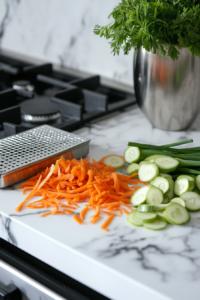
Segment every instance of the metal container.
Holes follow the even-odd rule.
[[[200,111],[200,59],[197,57],[192,55],[187,49],[183,48],[179,50],[180,54],[179,59],[174,61],[169,57],[158,58],[158,55],[147,51],[141,47],[134,57],[134,84],[136,97],[138,105],[149,120],[155,127],[165,130],[184,130],[191,126]]]
[[[70,159],[74,158],[78,159],[88,154],[89,150],[89,144],[90,140],[68,132],[47,125],[43,125],[32,129],[0,140],[0,189],[32,176],[55,163],[57,159],[58,159],[62,156],[66,159]]]

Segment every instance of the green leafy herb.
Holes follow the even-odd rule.
[[[148,51],[155,53],[159,50],[158,53],[161,58],[167,54],[174,60],[178,59],[179,55],[178,49],[183,47],[188,49],[191,53],[193,55],[200,57],[200,0],[122,0],[113,10],[109,16],[113,18],[112,22],[106,26],[102,26],[96,25],[94,29],[94,33],[112,41],[110,42],[113,54],[119,54],[121,48],[127,55],[132,48],[137,50],[142,46]]]

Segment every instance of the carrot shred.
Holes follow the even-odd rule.
[[[121,209],[125,212],[124,213],[128,215],[130,213],[124,208]]]
[[[77,216],[79,215],[74,215],[73,218],[80,224],[84,224],[84,222]]]
[[[107,227],[111,222],[113,220],[114,216],[112,213],[112,216],[111,214],[103,224],[101,227],[101,229],[105,230],[106,228],[108,231]]]
[[[97,217],[93,217],[93,219],[89,222],[92,224],[96,223],[101,217],[102,216],[95,216]]]
[[[67,214],[71,214],[75,213],[75,212],[68,209],[64,209],[63,212],[65,213],[66,211]]]
[[[135,177],[138,173],[128,176],[116,173],[114,168],[103,163],[104,157],[98,162],[94,160],[90,163],[90,158],[77,160],[75,159],[65,160],[62,156],[55,164],[24,182],[20,187],[16,187],[22,189],[23,195],[27,190],[31,190],[24,201],[17,206],[16,211],[20,211],[24,206],[31,209],[42,209],[46,208],[51,210],[42,214],[41,217],[59,214],[74,214],[73,218],[80,224],[84,224],[84,220],[89,209],[94,209],[95,213],[91,216],[90,224],[95,223],[102,218],[102,214],[108,215],[107,219],[101,227],[104,231],[109,231],[108,227],[115,216],[121,216],[123,213],[128,214],[131,209],[132,211],[130,198],[135,191],[141,187],[137,184],[144,183]],[[26,205],[27,201],[38,195],[42,199],[35,201],[31,201]],[[79,214],[77,214],[77,211],[84,201],[85,203]]]
[[[88,207],[87,205],[81,212],[80,215],[80,217],[83,221],[85,218],[86,212],[87,212],[89,208]]]

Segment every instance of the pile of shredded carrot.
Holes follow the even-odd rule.
[[[78,160],[74,159],[70,160],[66,160],[62,157],[55,162],[57,163],[49,168],[24,182],[19,188],[23,188],[23,195],[27,190],[31,190],[29,194],[21,204],[16,209],[17,213],[25,206],[32,209],[53,208],[53,209],[41,215],[41,217],[58,214],[73,214],[73,218],[80,224],[83,224],[86,214],[90,210],[94,210],[94,213],[91,218],[90,222],[91,224],[95,223],[101,219],[103,215],[108,215],[108,217],[101,227],[104,230],[108,231],[108,226],[115,216],[119,216],[123,213],[128,214],[132,209],[130,205],[130,196],[139,188],[138,184],[139,182],[145,184],[135,177],[137,173],[131,176],[127,176],[116,173],[114,168],[103,163],[103,157],[98,163],[94,160],[90,164],[90,158]],[[27,204],[28,200],[34,196],[41,196],[41,199]],[[79,214],[76,212],[81,202],[85,202],[85,206]]]

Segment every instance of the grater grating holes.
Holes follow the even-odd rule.
[[[87,142],[87,140],[79,137],[73,134],[66,132],[58,130],[60,129],[53,128],[47,125],[44,125],[25,132],[0,140],[0,175],[22,167],[28,164],[44,159],[53,155],[74,147],[80,144]]]

